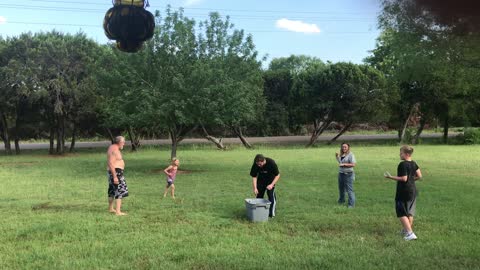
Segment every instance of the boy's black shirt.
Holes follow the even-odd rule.
[[[257,177],[257,184],[264,184],[268,185],[272,183],[273,179],[279,174],[279,171],[277,166],[274,160],[270,158],[265,158],[266,160],[266,164],[261,168],[254,162],[251,168],[251,169],[250,173],[251,177]]]
[[[401,177],[402,176],[407,176],[407,182],[397,181],[397,187],[395,200],[405,201],[409,201],[413,200],[416,196],[417,190],[416,191],[415,178],[416,172],[419,168],[415,161],[403,161],[398,164],[397,170],[397,176]]]

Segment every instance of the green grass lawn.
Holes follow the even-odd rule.
[[[143,150],[137,153],[125,151],[126,177],[131,196],[124,200],[124,209],[129,216],[117,217],[107,212],[105,153],[86,151],[64,157],[52,157],[38,151],[18,156],[0,156],[0,269],[480,269],[479,189],[480,159],[478,146],[416,146],[414,156],[425,178],[416,184],[420,191],[414,228],[419,240],[407,242],[398,234],[401,227],[396,217],[393,205],[395,182],[383,178],[383,171],[396,172],[399,146],[352,145],[357,160],[356,181],[357,208],[351,209],[337,205],[337,166],[334,156],[337,146],[306,149],[299,147],[265,147],[252,151],[237,148],[226,152],[214,150],[207,146],[182,148],[178,152],[183,173],[178,175],[176,182],[176,200],[162,198],[165,179],[161,172],[168,164],[169,151],[165,148]],[[265,223],[251,223],[246,219],[244,199],[252,196],[249,168],[257,151],[277,160],[281,174],[277,189],[278,200],[277,217]]]

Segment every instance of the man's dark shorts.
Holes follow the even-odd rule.
[[[416,198],[414,198],[414,199],[410,201],[406,201],[396,200],[395,202],[395,206],[397,217],[412,216],[416,215],[415,214],[416,204]]]
[[[117,177],[119,181],[118,184],[113,184],[114,180],[113,176],[110,171],[109,169],[108,172],[108,181],[109,185],[108,190],[108,197],[112,197],[116,199],[121,199],[128,196],[129,195],[128,190],[127,183],[126,185],[124,174],[124,170],[117,168],[115,169]]]

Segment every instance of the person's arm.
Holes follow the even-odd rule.
[[[168,176],[170,176],[169,170],[170,171],[172,167],[172,165],[168,166],[164,171],[164,173]]]
[[[275,176],[271,184],[267,186],[268,191],[269,190],[273,189],[273,188],[278,181],[280,177],[280,173],[279,172],[278,167],[275,162],[272,164],[273,168],[273,173]]]
[[[252,178],[252,185],[254,194],[257,195],[258,193],[257,185],[258,167],[255,163],[255,160],[251,168],[250,175]]]
[[[355,167],[356,163],[340,163],[339,166],[342,167]]]
[[[339,161],[340,164],[338,165],[341,167],[355,167],[356,163],[356,160],[353,154],[354,153],[351,153],[349,159],[348,157],[348,162],[343,163]]]
[[[115,150],[114,148],[110,150],[108,156],[108,166],[111,173],[113,177],[113,182],[114,184],[118,184],[119,182],[118,178],[116,174],[115,165],[114,166],[116,159],[116,148]]]
[[[270,190],[273,188],[278,181],[280,177],[280,174],[278,174],[278,176],[277,174],[271,184],[267,186],[267,189]]]
[[[416,174],[414,178],[415,181],[420,179],[422,178],[422,174],[420,168],[416,170]]]
[[[388,176],[385,176],[385,178],[388,178],[393,180],[402,182],[406,182],[408,178],[405,174],[405,176],[395,176],[389,175],[391,176],[386,175]]]
[[[258,194],[257,183],[257,177],[252,177],[252,181],[253,191],[256,196]]]

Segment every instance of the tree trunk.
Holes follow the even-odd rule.
[[[353,122],[348,122],[350,123],[347,123],[341,131],[333,138],[328,142],[328,144],[332,144],[334,142],[341,136],[352,126]]]
[[[225,150],[226,150],[226,148],[223,144],[222,142],[222,138],[218,139],[208,134],[207,130],[206,129],[203,124],[201,126],[204,133],[205,137],[208,141],[210,141],[216,145],[218,149]]]
[[[247,140],[244,136],[241,127],[232,127],[232,129],[234,132],[239,138],[244,146],[248,149],[252,149],[253,147]]]
[[[2,113],[0,113],[0,131],[2,132],[1,136],[3,140],[6,154],[10,155],[12,153],[11,150],[11,145],[9,136],[8,131],[8,124],[6,118],[6,116]]]
[[[127,131],[129,135],[131,142],[131,151],[137,151],[137,150],[140,146],[140,142],[136,136],[131,126],[129,126]]]
[[[14,141],[15,145],[15,151],[16,155],[20,155],[21,153],[19,142],[19,138],[17,137],[16,136]]]
[[[312,135],[309,142],[306,146],[307,148],[313,146],[316,142],[318,138],[324,131],[332,121],[331,119],[327,119],[327,120],[322,122],[318,120],[314,120],[314,129],[312,133]]]
[[[415,135],[412,139],[412,144],[418,144],[420,136],[423,131],[424,128],[426,124],[426,120],[423,116],[420,121],[420,126],[419,126]]]
[[[409,121],[415,110],[416,105],[412,105],[412,106],[409,111],[409,113],[402,126],[399,132],[399,142],[403,142],[405,135],[408,124]]]
[[[105,130],[106,130],[108,134],[112,144],[116,143],[115,142],[115,139],[110,129],[109,128],[105,128]]]
[[[52,155],[54,154],[54,145],[55,133],[55,129],[52,124],[50,131],[49,140],[50,144],[49,149],[49,154]]]
[[[57,116],[57,145],[56,154],[64,155],[64,134],[65,133],[64,128],[64,116],[60,114],[58,115]]]
[[[177,138],[177,134],[175,132],[169,131],[171,140],[171,159],[175,158],[176,157],[178,142]]]
[[[20,138],[19,135],[20,132],[19,131],[20,123],[18,115],[15,121],[14,136],[15,151],[16,155],[19,155],[21,153],[19,143]]]
[[[69,152],[71,153],[75,151],[76,135],[76,125],[77,124],[73,123],[72,136],[71,144],[70,147]]]
[[[171,140],[171,159],[175,158],[177,155],[177,148],[178,144],[182,139],[180,135],[182,129],[180,128],[180,129],[176,127],[169,129],[169,132]]]
[[[444,121],[444,126],[443,137],[443,141],[445,144],[448,143],[449,124],[449,118],[448,113],[447,111]]]
[[[183,140],[185,136],[194,130],[198,127],[197,125],[193,126],[180,125],[174,124],[174,125],[169,127],[169,131],[170,137],[172,142],[171,157],[172,158],[176,157],[177,149],[178,144]]]

